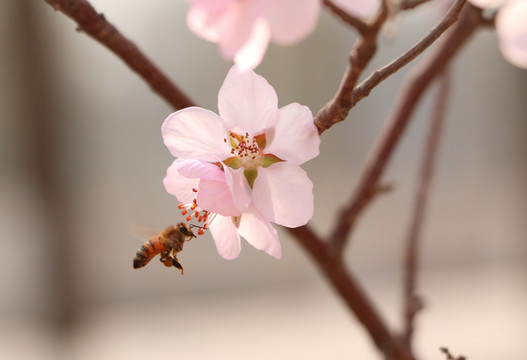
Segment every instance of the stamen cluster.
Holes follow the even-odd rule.
[[[250,135],[246,131],[245,135],[239,135],[233,132],[229,132],[230,141],[229,142],[232,147],[231,151],[230,151],[232,155],[236,155],[241,158],[248,157],[254,160],[259,153],[260,152],[260,148],[256,138],[248,136]],[[227,142],[226,137],[223,141]]]
[[[199,210],[195,210],[198,206],[196,198],[194,198],[191,203],[177,205],[181,212],[182,215],[186,215],[186,221],[190,222],[194,216],[195,220],[196,218],[198,223],[204,223],[198,230],[198,235],[203,235],[208,226],[209,220],[211,221],[212,219],[211,213],[206,210],[201,209]],[[191,189],[195,192],[197,192],[197,189]]]

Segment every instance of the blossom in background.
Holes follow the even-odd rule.
[[[499,8],[496,18],[496,28],[499,40],[499,44],[502,54],[509,62],[518,67],[527,68],[527,0],[469,0],[472,4],[478,7],[488,9],[495,8]]]
[[[281,258],[281,249],[277,233],[270,222],[289,227],[297,227],[305,224],[312,217],[314,209],[312,183],[299,165],[319,155],[320,140],[311,112],[307,107],[293,103],[278,109],[277,94],[265,79],[251,71],[242,71],[235,65],[230,70],[218,94],[219,116],[208,110],[197,107],[186,108],[169,115],[162,127],[162,133],[165,144],[176,159],[168,169],[164,182],[166,190],[177,197],[184,214],[188,214],[187,220],[195,219],[198,223],[203,222],[210,231],[220,255],[227,259],[236,258],[240,252],[240,236],[244,237],[251,245],[266,252],[276,258]]]
[[[380,0],[332,0],[333,3],[352,15],[356,16],[360,18],[367,18],[371,17],[378,8],[380,4]]]
[[[192,5],[187,15],[187,22],[190,29],[199,36],[207,40],[218,44],[221,56],[228,60],[234,60],[241,70],[254,69],[261,61],[270,40],[279,45],[291,45],[301,40],[313,31],[317,23],[321,4],[321,0],[186,0]]]

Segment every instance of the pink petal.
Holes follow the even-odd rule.
[[[271,137],[267,139],[268,144],[264,150],[265,153],[273,154],[283,160],[287,160],[296,164],[301,164],[319,155],[320,138],[316,127],[313,122],[313,117],[311,111],[305,106],[294,103],[279,109],[278,114],[278,118],[274,127],[270,132]]]
[[[187,15],[187,25],[195,34],[211,42],[218,42],[220,34],[219,30],[222,18],[232,0],[191,0],[192,5]]]
[[[267,168],[259,168],[257,177],[254,183],[252,193],[252,197],[254,205],[261,213],[266,220],[288,227],[294,228],[305,224],[310,220],[313,215],[314,209],[313,184],[305,172],[297,165],[286,162],[279,162]]]
[[[499,39],[499,43],[502,53],[507,60],[514,65],[523,68],[527,68],[527,1],[523,0],[517,0],[509,3],[498,12],[496,20],[496,27]]]
[[[272,86],[262,77],[256,74],[251,70],[242,72],[236,65],[232,67],[227,75],[218,95],[218,105],[220,117],[225,121],[229,130],[241,135],[247,132],[251,135],[256,135],[262,132],[266,127],[267,119],[272,112],[278,108],[278,101],[277,96]]]
[[[266,10],[265,15],[269,22],[272,33],[272,38],[275,43],[282,45],[290,45],[299,41],[311,33],[315,28],[317,23],[320,10],[320,0],[268,0],[266,3]]]
[[[180,203],[184,204],[191,203],[196,196],[196,193],[191,190],[193,189],[197,189],[199,184],[199,179],[194,179],[188,178],[180,174],[177,169],[180,159],[176,159],[167,170],[167,174],[163,180],[163,183],[167,192],[173,195],[177,198]]]
[[[232,194],[234,205],[242,212],[246,210],[249,206],[251,202],[251,190],[249,185],[244,175],[244,168],[234,169],[224,165],[225,176],[226,182]]]
[[[210,111],[197,107],[189,107],[169,115],[162,125],[162,134],[165,144],[173,156],[191,159],[195,159],[204,161],[215,162],[222,160],[229,156],[230,146],[223,141],[228,135],[223,122],[217,115]]]
[[[224,258],[228,260],[231,260],[239,256],[241,249],[240,237],[239,236],[232,217],[225,217],[220,215],[216,215],[212,222],[209,225],[209,229],[215,242],[218,253]]]
[[[249,38],[241,48],[235,53],[234,60],[241,72],[256,68],[262,60],[267,48],[270,39],[271,33],[268,22],[262,18],[256,20],[253,26],[252,32]]]
[[[255,208],[252,207],[242,215],[238,230],[240,235],[246,239],[251,245],[260,250],[264,251],[275,258],[280,259],[282,254],[280,242],[276,231],[268,221],[264,220]]]
[[[357,16],[361,18],[367,18],[373,15],[375,11],[379,8],[380,2],[379,0],[333,0],[334,3],[339,6],[344,10],[348,12],[352,15]]]
[[[184,160],[182,159],[175,164],[175,165],[178,172],[182,175],[189,178],[197,178],[210,180],[225,183],[225,174],[217,165],[207,162],[196,160]]]
[[[218,32],[219,30],[218,42],[221,54],[224,59],[229,60],[233,59],[238,50],[240,50],[249,39],[253,30],[254,23],[259,16],[258,6],[256,2],[252,1],[232,1],[227,9],[223,13],[221,20],[218,24]]]
[[[230,189],[225,182],[221,182],[206,180],[201,180],[199,184],[199,190],[197,196],[197,203],[199,207],[210,212],[226,216],[239,216],[241,213],[234,204],[232,194]]]

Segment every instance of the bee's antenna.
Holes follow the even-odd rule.
[[[189,224],[189,228],[196,228],[200,229],[198,231],[198,235],[203,235],[206,228],[205,226],[201,227],[203,226],[193,225],[195,224]]]

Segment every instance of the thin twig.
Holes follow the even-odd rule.
[[[324,273],[329,281],[340,295],[358,319],[363,325],[379,350],[384,354],[386,359],[395,360],[412,360],[413,358],[402,341],[392,335],[370,300],[362,288],[357,281],[345,267],[341,259],[334,257],[331,251],[328,251],[328,244],[320,239],[307,225],[297,228],[289,228],[287,229],[310,255]]]
[[[334,124],[345,119],[351,108],[349,104],[352,92],[364,70],[371,60],[376,52],[378,35],[383,25],[388,17],[388,0],[383,0],[378,13],[374,19],[366,28],[361,31],[361,35],[354,45],[354,47],[350,55],[349,64],[345,72],[338,90],[335,95],[318,113],[315,117],[314,121],[319,130],[320,134]]]
[[[467,0],[458,0],[452,4],[452,6],[443,18],[421,41],[400,57],[372,73],[353,90],[350,103],[352,107],[359,101],[366,96],[381,82],[402,68],[428,48],[453,24],[458,20],[461,11]]]
[[[448,348],[444,347],[442,347],[441,346],[440,351],[447,356],[447,360],[466,360],[466,357],[461,355],[457,357],[454,357],[451,353]]]
[[[365,34],[368,30],[369,25],[364,21],[354,16],[337,5],[333,1],[329,0],[323,0],[323,3],[326,7],[343,21],[348,24],[355,28],[360,34]]]
[[[102,14],[97,13],[87,0],[44,0],[56,10],[60,11],[75,21],[78,25],[78,30],[83,31],[96,40],[105,46],[113,52],[150,85],[152,89],[168,102],[174,109],[180,109],[194,105],[193,101],[167,78],[135,45],[125,37],[110,23],[105,18]]]
[[[409,348],[411,348],[412,338],[414,330],[414,319],[418,311],[422,309],[423,304],[421,298],[416,294],[417,273],[419,262],[419,246],[425,214],[427,207],[427,201],[434,170],[446,112],[449,92],[449,73],[447,68],[441,76],[440,87],[438,93],[435,107],[423,155],[414,202],[413,212],[409,228],[409,233],[406,242],[404,268],[404,292],[403,296],[404,300],[404,331],[403,338]]]
[[[467,4],[463,10],[459,20],[434,55],[425,59],[418,67],[414,68],[406,82],[406,86],[400,93],[391,115],[368,157],[358,185],[347,206],[343,209],[331,236],[335,253],[342,253],[342,249],[346,243],[349,234],[362,211],[374,196],[379,185],[379,181],[408,122],[419,101],[432,81],[452,59],[459,49],[469,38],[482,21],[481,10]]]
[[[335,124],[346,119],[349,112],[360,100],[367,96],[377,85],[403,67],[424,51],[432,44],[453,24],[458,20],[461,11],[467,0],[456,0],[441,21],[431,30],[429,34],[416,45],[400,57],[382,68],[375,71],[357,86],[355,87],[359,76],[364,68],[368,63],[375,52],[375,47],[369,54],[364,51],[365,55],[357,52],[359,56],[352,57],[350,66],[347,71],[339,89],[335,97],[323,107],[315,117],[315,123],[321,133],[328,129]],[[367,35],[360,39],[357,46],[357,50],[367,46],[374,47],[376,43],[377,32],[370,34],[366,32]]]

